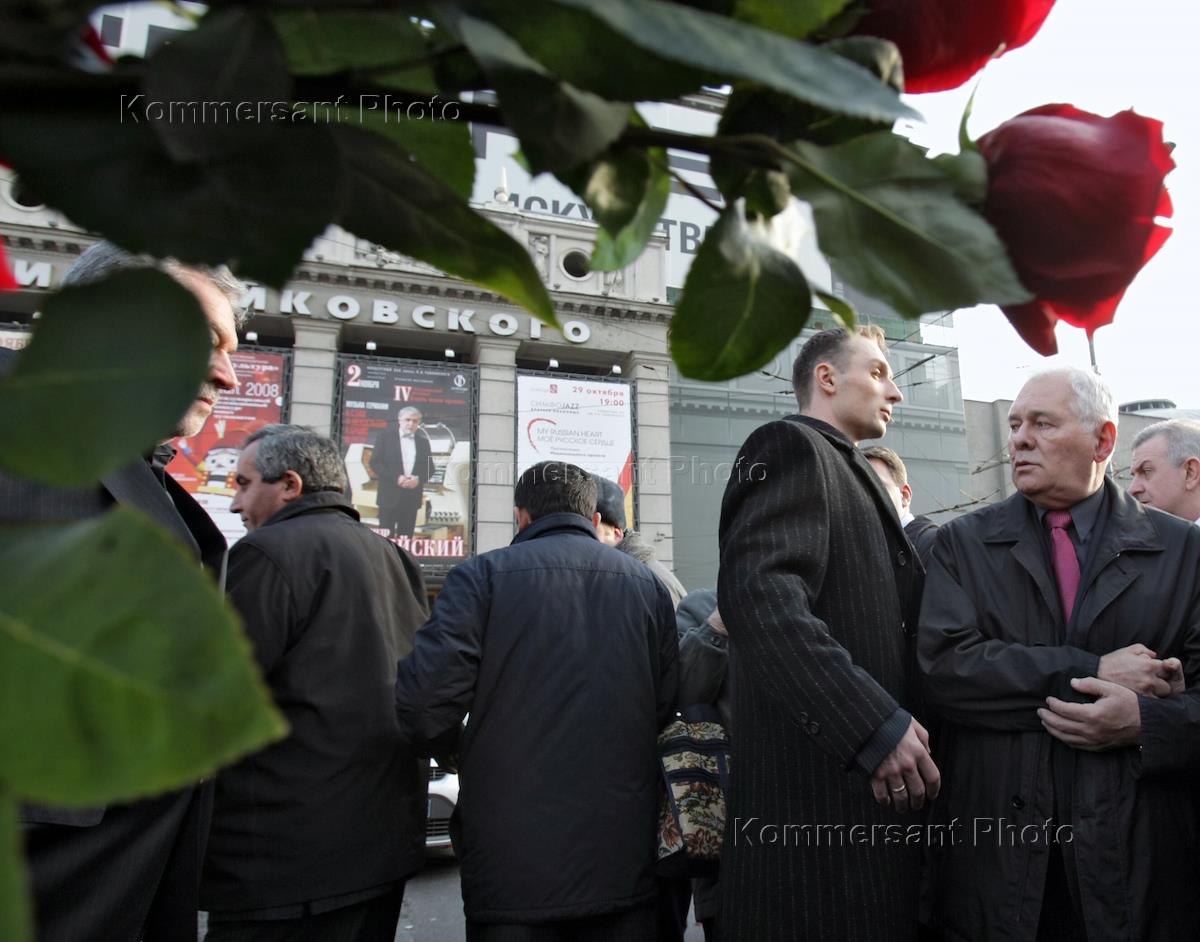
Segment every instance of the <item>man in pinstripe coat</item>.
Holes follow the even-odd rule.
[[[882,436],[901,395],[893,380],[878,327],[854,334],[840,329],[818,333],[805,344],[794,366],[793,381],[801,414],[760,427],[743,445],[724,496],[720,526],[719,604],[730,635],[735,741],[732,796],[721,868],[723,937],[754,940],[835,939],[841,942],[899,942],[916,938],[920,842],[925,838],[917,817],[900,817],[936,796],[940,781],[924,729],[905,708],[922,571],[891,502],[855,443]]]

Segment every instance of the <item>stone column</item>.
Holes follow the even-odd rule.
[[[643,538],[654,550],[657,559],[673,570],[673,552],[670,457],[671,453],[671,434],[668,404],[670,359],[667,355],[633,352],[630,356],[630,373],[635,383],[637,444],[635,485],[637,502],[636,527]]]
[[[511,340],[479,337],[476,342],[476,361],[479,365],[479,407],[478,438],[475,448],[476,516],[476,554],[509,545],[514,533],[512,504],[515,469],[516,357],[518,342]]]
[[[307,426],[324,435],[330,435],[335,400],[336,360],[341,325],[333,322],[293,319],[294,337],[290,422]]]

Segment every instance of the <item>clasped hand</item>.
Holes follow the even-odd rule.
[[[1091,703],[1071,703],[1049,696],[1046,701],[1047,706],[1038,710],[1038,716],[1048,733],[1068,745],[1086,751],[1102,751],[1136,743],[1141,729],[1138,696],[1164,697],[1184,690],[1185,682],[1182,664],[1178,658],[1158,659],[1156,653],[1142,644],[1134,644],[1102,656],[1096,677],[1072,679],[1071,686],[1077,692],[1097,698]]]
[[[923,726],[914,719],[896,747],[876,770],[870,781],[875,800],[882,805],[890,805],[899,813],[922,808],[926,799],[933,801],[940,789],[940,773],[930,754],[928,733]]]

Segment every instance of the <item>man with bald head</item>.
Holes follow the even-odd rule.
[[[1133,478],[1128,493],[1141,502],[1200,525],[1200,421],[1176,419],[1157,423],[1142,430],[1134,439],[1131,465]]]
[[[918,658],[928,700],[945,723],[937,757],[948,785],[935,811],[935,824],[947,830],[932,849],[935,920],[950,940],[1068,941],[1200,939],[1200,913],[1192,902],[1192,866],[1200,825],[1193,766],[1200,731],[1200,530],[1172,517],[1147,510],[1104,475],[1115,444],[1117,416],[1111,394],[1096,374],[1068,367],[1039,374],[1025,384],[1011,407],[1009,449],[1017,495],[941,526],[927,575],[918,635]]]

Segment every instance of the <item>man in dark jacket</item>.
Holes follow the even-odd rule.
[[[934,905],[939,922],[951,942],[1075,942],[1151,942],[1200,938],[1200,911],[1194,902],[1194,864],[1200,829],[1194,766],[1200,727],[1200,528],[1141,505],[1104,478],[1116,437],[1117,412],[1108,389],[1090,372],[1067,368],[1035,376],[1026,383],[1010,410],[1012,476],[1018,495],[941,526],[925,590],[918,647],[929,700],[946,720],[944,741],[937,747],[947,786],[936,810]]]
[[[732,796],[721,868],[723,937],[740,940],[836,939],[840,942],[907,942],[916,934],[919,846],[907,841],[902,813],[937,794],[938,771],[929,754],[926,730],[908,712],[909,637],[914,626],[922,572],[878,478],[854,444],[883,435],[901,395],[891,377],[880,330],[863,335],[837,329],[816,334],[804,345],[792,373],[801,415],[763,425],[742,446],[725,493],[720,526],[719,606],[731,640],[730,667],[734,705]]]
[[[411,651],[412,639],[427,613],[423,581],[417,563],[405,552],[363,526],[345,497],[346,477],[338,449],[330,440],[298,426],[269,426],[250,436],[239,459],[233,510],[241,514],[249,532],[230,552],[229,596],[242,617],[262,672],[292,730],[286,738],[219,774],[201,900],[210,913],[209,942],[253,940],[392,942],[406,878],[421,867],[428,766],[402,741],[392,702],[396,660]]]
[[[200,868],[212,805],[211,781],[139,801],[88,810],[24,806],[21,815],[39,942],[165,942],[196,937]],[[17,523],[75,521],[100,515],[116,504],[138,509],[164,529],[219,585],[224,581],[226,540],[204,510],[165,470],[175,451],[165,442],[153,452],[107,475],[98,486],[75,488],[53,487],[0,473],[0,522]],[[213,339],[208,376],[172,434],[190,436],[199,432],[222,393],[236,389],[237,382],[230,356],[237,348],[242,286],[227,269],[198,268],[131,254],[103,241],[85,251],[64,276],[63,285],[92,283],[122,270],[159,268],[194,294],[207,319]],[[0,350],[0,372],[10,367],[16,356]]]
[[[611,939],[615,942],[652,942],[655,936],[654,873],[658,792],[656,735],[673,713],[677,682],[677,645],[674,615],[669,595],[647,567],[599,542],[591,521],[596,505],[595,479],[574,465],[549,461],[525,470],[515,488],[515,514],[519,532],[509,547],[486,553],[452,570],[409,659],[399,665],[395,703],[405,735],[428,753],[454,749],[465,714],[471,713],[458,745],[461,791],[450,829],[460,861],[468,940]]]
[[[914,515],[911,509],[912,488],[908,481],[907,469],[903,461],[893,449],[878,445],[860,449],[879,477],[880,481],[896,509],[905,534],[916,551],[923,565],[928,566],[938,525],[924,515]]]

